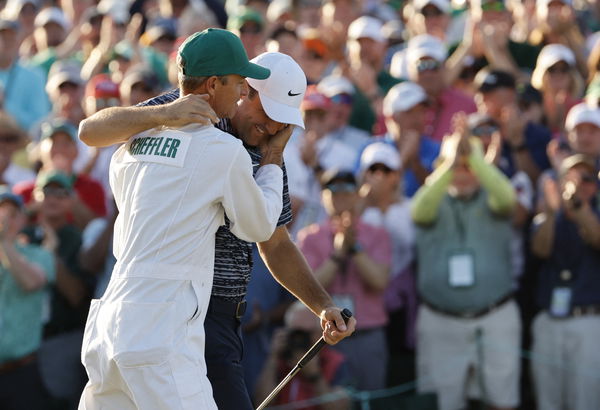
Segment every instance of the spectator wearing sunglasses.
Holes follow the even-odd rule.
[[[33,171],[14,162],[13,155],[19,150],[24,148],[28,141],[28,138],[24,131],[19,127],[14,119],[6,113],[0,111],[0,185],[6,185],[10,188],[18,183],[34,179],[35,175]]]
[[[538,57],[536,67],[532,75],[531,84],[542,93],[545,123],[554,135],[564,132],[564,124],[566,116],[570,109],[579,102],[583,89],[583,81],[575,66],[576,62],[574,53],[566,46],[559,44],[549,44],[542,49]]]
[[[384,305],[384,292],[388,284],[391,258],[391,245],[389,235],[385,229],[369,225],[363,222],[356,208],[360,200],[357,182],[352,172],[333,169],[323,173],[321,197],[328,216],[323,223],[309,226],[298,233],[299,246],[320,283],[328,290],[337,306],[351,309],[357,321],[357,328],[352,337],[333,347],[344,354],[347,359],[350,385],[360,390],[375,390],[385,387],[388,359],[385,326],[389,320]]]
[[[77,131],[74,126],[63,120],[54,120],[42,125],[42,135],[38,148],[41,165],[41,172],[60,171],[68,177],[73,185],[73,189],[76,194],[71,197],[72,206],[69,220],[81,229],[85,227],[89,221],[97,217],[102,217],[106,215],[106,208],[104,191],[100,183],[84,174],[78,173],[74,170],[73,165],[78,153],[77,142]],[[28,206],[32,200],[32,193],[35,187],[35,181],[28,181],[15,185],[14,191],[22,196]]]
[[[414,364],[414,329],[417,305],[414,265],[415,259],[415,231],[410,212],[410,200],[404,196],[402,186],[403,170],[400,155],[394,146],[383,142],[376,142],[366,147],[360,158],[360,175],[361,185],[360,192],[364,209],[361,218],[365,223],[386,229],[390,236],[392,248],[392,257],[390,273],[390,281],[385,292],[385,304],[389,317],[387,328],[390,355],[396,360]],[[389,369],[395,374],[414,378],[414,373],[409,369],[413,366],[403,366],[403,370],[399,368]]]
[[[440,40],[430,35],[420,35],[410,40],[406,52],[407,70],[408,78],[422,87],[427,93],[429,104],[426,116],[426,126],[424,133],[437,141],[441,141],[443,136],[451,132],[452,117],[459,112],[469,114],[476,111],[476,107],[473,98],[447,85],[446,78],[446,69],[444,65],[447,55],[446,48]]]
[[[541,311],[533,321],[533,377],[539,409],[568,408],[579,410],[600,408],[600,395],[597,372],[600,365],[597,344],[600,333],[600,282],[597,277],[600,264],[600,210],[598,202],[599,187],[597,162],[588,156],[576,153],[563,161],[558,182],[551,181],[546,192],[546,205],[544,211],[535,217],[531,245],[533,253],[544,261],[539,271],[536,292],[536,301]]]
[[[451,20],[450,12],[453,11],[449,0],[417,0],[411,3],[413,8],[409,12],[409,17],[406,23],[409,30],[413,36],[424,34],[428,34],[436,37],[445,43],[447,33]]]

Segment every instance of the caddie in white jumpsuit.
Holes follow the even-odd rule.
[[[224,222],[224,212],[231,222],[230,230],[243,240],[256,242],[268,240],[273,232],[282,209],[282,169],[274,164],[263,165],[253,179],[251,160],[240,140],[211,126],[191,125],[178,129],[155,129],[140,134],[118,149],[111,160],[110,182],[120,214],[115,224],[114,251],[117,261],[107,290],[102,299],[92,301],[82,347],[82,359],[89,377],[78,408],[89,410],[187,410],[216,409],[204,361],[204,319],[209,301],[212,282],[216,231]],[[233,115],[237,100],[248,91],[243,77],[265,79],[269,74],[269,70],[250,63],[239,38],[225,30],[209,29],[188,38],[180,47],[179,54],[184,63],[181,77],[211,77],[196,92],[210,94],[209,103],[220,117]],[[182,87],[182,95],[189,92]]]

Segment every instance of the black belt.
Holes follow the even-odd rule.
[[[247,304],[245,300],[240,302],[232,302],[214,297],[211,297],[208,308],[208,313],[223,315],[228,317],[232,317],[237,319],[241,319],[245,313]]]
[[[471,319],[475,319],[483,316],[490,313],[513,299],[513,294],[509,293],[491,305],[481,310],[473,312],[453,312],[436,306],[422,299],[423,304],[432,310],[436,312],[447,316],[451,316],[456,318]]]

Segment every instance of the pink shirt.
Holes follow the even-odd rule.
[[[424,134],[437,141],[441,141],[444,135],[450,133],[452,129],[452,117],[457,113],[462,111],[468,114],[473,113],[477,111],[473,98],[456,89],[450,88],[446,88],[438,98],[430,106],[426,114],[426,125]]]
[[[327,289],[338,306],[351,308],[357,321],[357,330],[365,330],[384,326],[387,322],[387,315],[384,305],[384,292],[374,290],[367,286],[362,279],[354,262],[350,260],[344,272],[338,271],[334,279]],[[318,269],[329,257],[333,251],[333,238],[334,234],[328,220],[322,225],[311,225],[298,233],[299,247],[313,270]],[[385,229],[372,226],[359,222],[357,226],[357,241],[366,253],[377,263],[391,265],[391,243],[389,235]],[[349,307],[344,304],[350,303]]]

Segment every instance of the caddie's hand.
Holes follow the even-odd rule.
[[[220,120],[208,102],[209,95],[203,94],[188,94],[164,106],[164,125],[168,127],[180,127],[194,123],[205,125],[212,125]]]
[[[320,314],[321,326],[323,330],[323,337],[326,342],[331,345],[335,345],[340,341],[349,336],[355,331],[356,323],[356,319],[351,316],[346,325],[341,314],[342,309],[335,306],[325,308]]]

